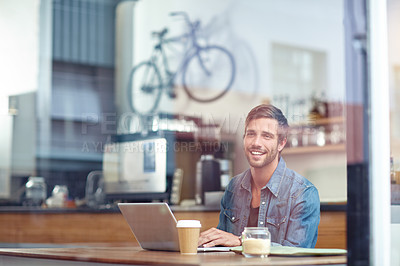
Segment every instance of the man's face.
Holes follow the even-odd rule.
[[[250,121],[246,129],[244,137],[244,148],[245,154],[249,163],[251,167],[260,168],[268,165],[276,159],[277,159],[279,153],[283,148],[285,144],[285,140],[279,143],[278,138],[278,124],[277,120],[273,119],[265,118],[260,118],[258,119],[254,119]]]

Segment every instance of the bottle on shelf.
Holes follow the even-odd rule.
[[[390,176],[391,184],[396,184],[396,173],[394,169],[394,160],[392,156],[390,158]]]
[[[325,127],[321,126],[320,126],[317,133],[316,140],[316,144],[319,146],[325,146],[326,142],[326,140]]]
[[[341,138],[342,132],[340,130],[340,126],[338,124],[334,124],[330,133],[329,139],[331,144],[338,144],[343,141],[342,140]]]

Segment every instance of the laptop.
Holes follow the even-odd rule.
[[[179,244],[178,233],[176,227],[177,222],[167,203],[118,203],[118,207],[131,229],[140,246],[144,249],[150,250],[171,251],[179,251]],[[229,251],[231,247],[223,247],[203,248],[199,247],[198,252],[213,251]]]
[[[178,233],[176,227],[177,222],[167,203],[118,203],[118,206],[122,214],[129,225],[135,237],[143,249],[154,250],[179,251],[179,244]]]

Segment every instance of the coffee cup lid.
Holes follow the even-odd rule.
[[[200,228],[201,226],[201,224],[199,220],[179,220],[177,223],[177,227],[184,228]]]

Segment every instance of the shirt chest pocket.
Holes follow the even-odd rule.
[[[282,244],[280,240],[283,238],[286,231],[287,223],[287,217],[285,216],[283,217],[267,217],[266,222],[271,235],[271,241]]]
[[[280,226],[285,223],[286,223],[287,217],[285,216],[283,217],[267,217],[266,222],[276,228],[282,227]]]
[[[225,217],[226,215],[227,220],[228,220],[232,223],[236,223],[239,219],[239,215],[237,215],[235,211],[231,209],[226,209],[224,212]]]

